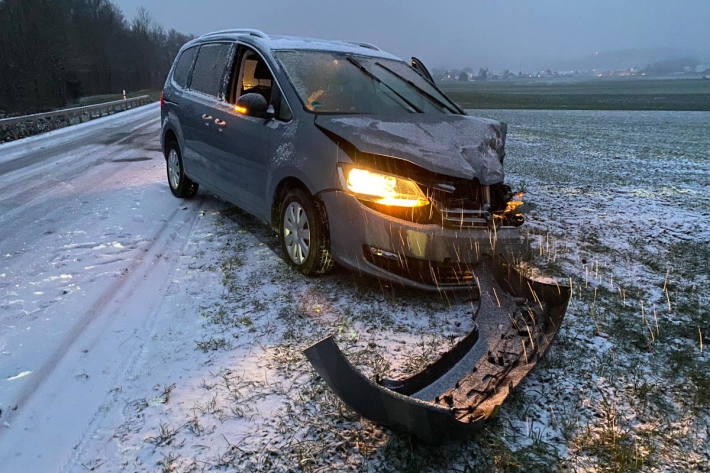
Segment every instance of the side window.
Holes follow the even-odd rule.
[[[193,47],[183,51],[183,52],[178,60],[173,73],[173,80],[181,87],[187,87],[189,75],[197,52],[198,47]]]
[[[273,105],[276,110],[276,118],[283,121],[290,121],[293,116],[288,105],[273,77],[269,68],[264,60],[257,52],[245,46],[239,46],[234,64],[227,98],[230,103],[235,104],[239,97],[248,93],[259,93],[264,97],[267,103]]]
[[[229,99],[234,104],[239,97],[247,93],[259,93],[266,99],[267,103],[271,103],[272,88],[273,80],[270,70],[262,58],[256,52],[249,48],[244,46],[240,46],[238,51],[237,58],[235,62]]]
[[[213,96],[218,97],[224,75],[226,65],[230,55],[231,44],[225,43],[216,43],[212,44],[204,44],[200,48],[192,75],[192,79],[190,84],[190,88]]]

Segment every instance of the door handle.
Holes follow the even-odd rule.
[[[226,121],[222,120],[221,120],[217,118],[217,119],[214,120],[214,123],[220,127],[225,127],[226,125]]]
[[[202,114],[202,119],[206,121],[210,121],[214,118],[210,115],[206,114]]]

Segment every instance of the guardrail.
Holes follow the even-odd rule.
[[[49,131],[66,126],[72,125],[150,103],[150,95],[143,95],[137,97],[96,104],[15,117],[0,119],[0,142],[5,142]]]

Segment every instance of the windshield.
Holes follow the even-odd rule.
[[[436,113],[457,113],[448,99],[405,63],[401,61],[326,51],[279,51],[274,54],[289,77],[306,109],[318,113],[369,114]]]

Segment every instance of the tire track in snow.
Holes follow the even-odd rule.
[[[61,417],[73,419],[63,435],[66,448],[60,448],[54,440],[52,454],[65,455],[77,441],[85,436],[100,415],[100,408],[112,387],[129,373],[142,351],[141,338],[128,339],[129,347],[110,337],[104,337],[111,326],[116,324],[115,317],[121,315],[133,321],[133,326],[122,326],[121,331],[149,328],[151,333],[155,330],[150,323],[160,308],[162,293],[168,284],[178,257],[166,258],[165,254],[185,246],[204,201],[198,200],[176,208],[154,236],[153,243],[144,256],[130,266],[126,276],[115,281],[100,295],[72,328],[52,355],[34,374],[11,405],[16,406],[2,420],[11,426],[0,426],[0,445],[11,445],[9,437],[15,429],[14,442],[19,444],[15,427],[26,427],[19,435],[36,435],[27,431],[27,422],[46,421],[45,417],[58,396],[67,395],[66,390],[62,393],[63,381],[72,377],[83,352],[103,351],[109,354],[107,358],[99,357],[93,363],[104,363],[110,359],[123,362],[123,369],[116,372],[98,388],[94,387],[92,396],[69,411],[60,412]],[[127,314],[127,308],[113,305],[123,303],[136,306],[137,313]],[[141,314],[138,307],[147,305],[149,309]],[[161,272],[159,282],[154,278],[156,272]],[[8,454],[3,464],[14,459]],[[140,287],[146,281],[150,281],[150,287]],[[155,293],[152,302],[146,293]],[[18,467],[29,459],[25,458],[18,462]],[[0,460],[3,456],[4,448],[0,447]],[[62,464],[69,459],[55,459]],[[76,344],[84,342],[81,349]],[[38,445],[46,444],[36,439]],[[91,338],[91,345],[85,342]],[[46,466],[59,464],[52,462]],[[37,471],[46,471],[40,467]]]
[[[90,168],[111,162],[111,146],[120,146],[134,136],[129,134],[108,145],[103,145],[98,149],[105,148],[103,155],[92,148],[80,153],[70,153],[65,156],[61,153],[54,156],[59,159],[53,160],[45,157],[45,165],[62,166],[58,175],[47,173],[35,184],[28,187],[26,182],[28,177],[39,174],[44,166],[32,166],[23,170],[25,175],[11,175],[9,182],[0,181],[3,188],[0,199],[0,206],[8,201],[24,202],[6,211],[0,218],[0,222],[12,221],[21,213],[33,213],[30,211],[41,205],[44,199],[62,186],[71,186],[70,181]],[[131,133],[156,124],[161,118],[157,117],[141,123],[131,128]],[[92,190],[102,184],[102,180],[97,179],[95,186],[88,190]],[[94,159],[87,160],[83,158],[96,154]]]
[[[53,370],[67,351],[75,342],[90,323],[105,310],[108,305],[125,286],[135,278],[134,274],[139,267],[144,265],[147,257],[154,256],[155,252],[155,245],[153,244],[145,257],[139,259],[126,269],[130,276],[117,279],[102,293],[70,331],[53,355],[48,359],[46,363],[34,372],[33,382],[28,383],[14,403],[13,411],[6,417],[4,421],[12,422],[13,414],[21,410],[23,404],[41,384],[49,373]],[[160,228],[153,240],[156,241],[161,240],[164,232],[171,224],[181,210],[178,206],[173,212],[168,219]]]
[[[103,424],[102,420],[109,415],[116,414],[123,416],[123,406],[116,412],[110,410],[116,407],[117,395],[121,391],[113,387],[121,381],[131,380],[135,377],[138,365],[145,360],[150,345],[139,340],[134,343],[140,345],[129,350],[122,370],[114,376],[113,385],[105,391],[101,404],[97,406],[82,432],[71,450],[71,455],[58,471],[63,472],[75,471],[80,459],[85,452],[88,441]],[[158,317],[165,303],[164,295],[172,283],[171,277],[177,264],[177,257],[170,261],[170,269],[157,292],[160,296],[153,303],[141,329],[145,330],[145,335],[142,340],[152,340],[158,332]],[[184,231],[179,234],[179,241],[174,241],[169,245],[165,245],[163,249],[170,247],[175,254],[182,254],[189,241],[198,220],[198,216],[204,207],[205,199],[197,196],[192,209],[187,209],[191,213],[189,225],[180,225]],[[138,284],[125,289],[121,299],[145,300],[145,295],[140,298]],[[154,270],[149,268],[148,273]]]
[[[70,466],[75,449],[109,408],[113,388],[124,384],[155,328],[156,317],[172,279],[180,250],[187,242],[204,200],[199,198],[190,203],[176,201],[165,189],[162,156],[155,149],[159,134],[157,107],[153,106],[131,116],[118,115],[0,146],[0,170],[6,162],[31,164],[0,174],[0,243],[7,254],[2,262],[10,277],[3,284],[7,290],[33,292],[34,278],[55,271],[74,272],[78,294],[46,300],[31,317],[3,313],[3,320],[12,320],[5,337],[11,342],[3,354],[4,372],[15,363],[29,366],[33,373],[11,383],[23,383],[4,388],[0,425],[0,471],[56,471],[60,465]],[[75,232],[85,234],[99,245],[109,238],[145,242],[127,249],[118,260],[102,261],[103,254],[82,250],[82,243],[72,246]],[[109,276],[84,273],[80,267],[123,263],[127,265]],[[111,161],[117,156],[133,156],[142,151],[155,157],[144,164],[116,164]],[[25,324],[32,324],[32,331],[25,331]],[[75,229],[88,229],[93,236]],[[33,158],[23,159],[22,151]]]

